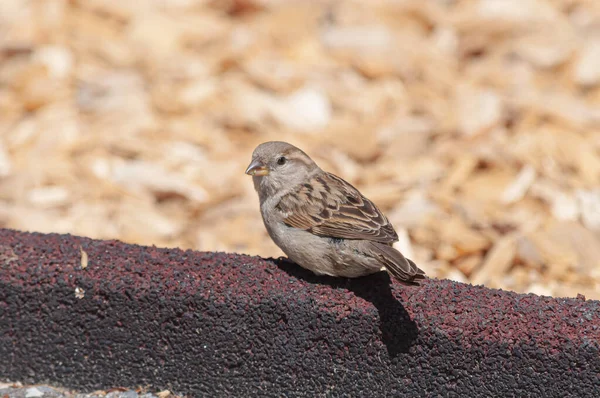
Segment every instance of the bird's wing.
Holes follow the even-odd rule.
[[[342,179],[330,173],[320,173],[301,186],[296,191],[283,196],[276,208],[282,213],[283,221],[286,225],[308,231],[316,235],[337,238],[368,240],[388,244],[398,241],[398,237],[390,222],[372,202],[360,194],[357,189]]]

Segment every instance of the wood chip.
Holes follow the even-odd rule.
[[[462,257],[457,260],[454,265],[455,267],[469,278],[474,271],[482,262],[482,258],[481,254],[474,254],[468,256]]]
[[[87,251],[86,253],[80,245],[80,252],[81,256],[80,263],[82,269],[85,269],[88,265],[88,256]]]
[[[505,190],[502,195],[502,201],[506,204],[510,204],[518,201],[522,199],[531,185],[534,181],[536,177],[536,171],[532,166],[528,165],[523,167],[515,179]]]
[[[510,236],[499,239],[486,255],[480,268],[472,275],[471,280],[472,284],[483,284],[491,282],[507,273],[507,272],[512,265],[516,252],[516,243],[514,237]]]

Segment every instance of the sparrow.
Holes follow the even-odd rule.
[[[267,231],[274,243],[295,263],[319,275],[353,278],[378,272],[384,267],[396,280],[406,285],[417,285],[425,276],[424,272],[391,245],[399,239],[392,225],[379,209],[353,186],[341,178],[323,170],[302,150],[286,142],[270,141],[261,144],[254,150],[251,161],[245,173],[252,176],[254,186],[259,196],[261,214]]]

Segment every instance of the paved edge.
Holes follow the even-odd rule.
[[[79,389],[144,386],[197,396],[473,396],[600,396],[600,302],[586,299],[566,299],[524,295],[441,280],[427,280],[422,287],[404,287],[391,282],[385,273],[353,280],[316,276],[291,263],[242,255],[162,249],[65,235],[29,233],[0,229],[0,379],[37,383],[46,382]]]

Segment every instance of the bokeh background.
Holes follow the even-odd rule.
[[[264,231],[251,181],[244,173],[254,147],[265,140],[286,140],[301,147],[324,168],[347,179],[384,210],[400,234],[398,246],[432,276],[545,295],[600,297],[600,0],[418,0],[414,1],[166,0],[4,0],[0,2],[0,226],[32,231],[69,233],[97,238],[113,238],[140,244],[276,256],[282,255]]]

